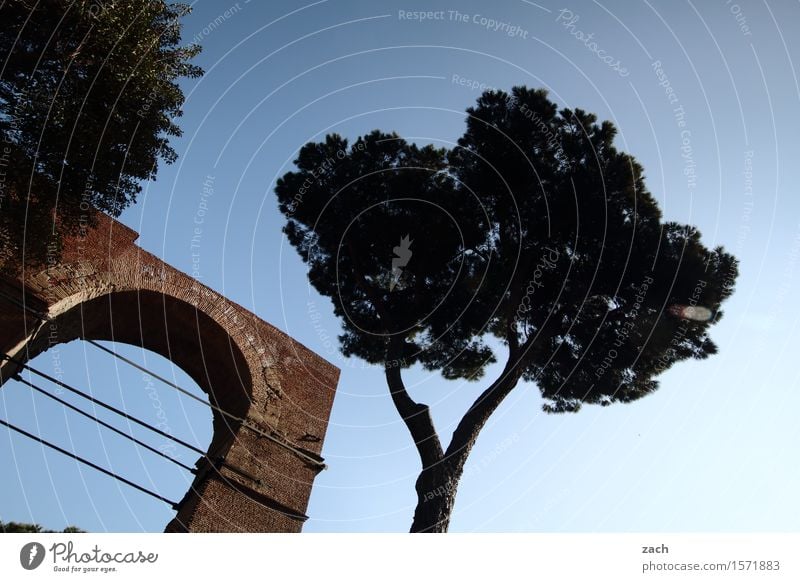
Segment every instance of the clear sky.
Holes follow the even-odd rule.
[[[352,139],[373,129],[396,132],[415,142],[450,146],[464,132],[464,111],[485,87],[542,86],[559,105],[588,110],[618,126],[618,147],[633,154],[645,168],[647,184],[668,219],[699,226],[706,246],[723,245],[742,261],[737,289],[712,333],[720,352],[706,361],[684,363],[662,375],[660,391],[636,403],[555,416],[544,415],[536,385],[520,384],[490,420],[473,451],[459,490],[450,531],[796,531],[800,519],[799,423],[798,314],[792,302],[800,287],[800,170],[798,73],[800,4],[782,1],[592,1],[410,2],[323,0],[315,3],[199,0],[185,22],[184,39],[197,38],[205,49],[197,60],[207,75],[185,84],[184,137],[174,142],[180,160],[163,169],[121,220],[141,233],[139,245],[249,309],[343,369],[323,452],[330,467],[317,478],[304,531],[406,531],[411,523],[419,463],[415,448],[389,397],[382,371],[340,356],[335,338],[340,328],[329,301],[309,288],[302,262],[283,237],[273,187],[304,143],[334,131]],[[160,531],[174,514],[168,506],[4,431],[0,435],[0,520],[35,521],[55,530],[71,523],[92,531]],[[65,379],[156,423],[166,419],[171,431],[205,447],[212,433],[209,411],[79,341],[45,353],[33,362],[47,373],[62,366]],[[77,417],[11,381],[0,390],[0,414],[178,501],[192,476]],[[414,369],[406,378],[412,397],[429,404],[444,441],[483,385],[447,381]],[[199,392],[190,379],[155,354],[120,345],[119,350]],[[198,249],[190,246],[205,180],[214,183]],[[403,16],[416,10],[441,11],[441,19],[420,22]],[[686,151],[687,139],[695,166],[696,188],[688,188]],[[192,465],[197,456],[183,451],[179,460]],[[484,19],[500,22],[494,31]]]

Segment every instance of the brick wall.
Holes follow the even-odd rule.
[[[211,531],[224,532],[301,531],[314,478],[320,469],[318,463],[339,374],[337,368],[263,320],[135,245],[138,233],[102,214],[96,227],[66,241],[60,263],[43,270],[27,271],[16,280],[0,280],[0,290],[50,317],[43,324],[26,311],[6,301],[0,304],[0,349],[20,360],[32,359],[53,345],[79,339],[111,340],[141,346],[170,359],[196,381],[212,402],[244,423],[214,412],[214,435],[207,457],[198,459],[198,475],[180,505],[176,518],[167,527],[167,531]],[[8,361],[0,365],[0,384],[13,375],[17,368]]]

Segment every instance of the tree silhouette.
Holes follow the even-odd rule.
[[[182,133],[172,119],[180,115],[184,96],[176,81],[183,77],[197,77],[202,71],[189,63],[200,47],[180,47],[180,17],[188,12],[188,6],[157,0],[52,0],[40,1],[10,0],[0,4],[0,144],[0,265],[9,271],[19,267],[23,254],[27,263],[44,263],[57,261],[63,234],[77,234],[93,225],[97,210],[116,216],[137,197],[141,180],[155,179],[159,161],[170,163],[177,157],[168,140]]]
[[[644,186],[643,170],[633,157],[614,148],[615,127],[581,110],[558,109],[544,91],[515,87],[511,93],[486,91],[468,111],[466,132],[452,151],[409,144],[396,135],[374,132],[350,144],[337,134],[304,146],[295,161],[298,170],[282,177],[275,186],[280,208],[287,220],[283,231],[309,267],[309,280],[320,293],[331,298],[344,330],[340,337],[342,353],[384,366],[391,397],[415,442],[423,467],[415,485],[418,499],[411,532],[446,532],[465,462],[484,424],[520,379],[538,384],[546,412],[577,412],[583,404],[629,403],[658,389],[658,375],[680,360],[705,358],[717,350],[707,331],[720,316],[719,306],[732,293],[738,261],[721,248],[705,249],[695,228],[663,221],[656,202]],[[426,405],[412,401],[403,384],[403,371],[416,363],[449,379],[480,380],[490,362],[503,361],[502,373],[492,379],[458,424],[447,447],[443,447]],[[705,306],[714,317],[686,319],[680,306]]]
[[[4,522],[0,521],[0,533],[85,533],[85,531],[74,526],[68,526],[60,532],[44,529],[38,524],[34,524],[14,522]]]

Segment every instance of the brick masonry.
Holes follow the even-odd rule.
[[[15,279],[0,279],[0,292],[47,316],[46,321],[6,300],[0,302],[0,349],[22,362],[33,358],[54,345],[80,339],[111,340],[143,347],[170,359],[196,381],[213,403],[240,421],[214,411],[214,435],[208,453],[197,461],[198,476],[180,503],[176,517],[165,527],[168,532],[299,532],[302,527],[314,478],[321,469],[321,451],[339,375],[337,368],[268,323],[135,245],[139,234],[103,214],[95,226],[66,241],[60,262],[43,270],[29,271]],[[15,364],[4,360],[0,366],[0,385],[17,371]]]

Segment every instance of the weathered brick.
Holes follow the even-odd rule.
[[[260,532],[267,531],[293,532],[301,530],[313,481],[320,468],[303,456],[319,460],[340,370],[298,342],[241,307],[135,245],[137,233],[103,214],[96,228],[66,241],[60,263],[43,270],[27,270],[17,280],[0,279],[0,291],[51,318],[43,325],[30,313],[8,301],[0,302],[0,349],[20,361],[30,360],[53,345],[79,339],[110,340],[144,347],[169,359],[184,370],[208,394],[210,401],[231,415],[247,421],[243,424],[214,411],[214,435],[207,456],[198,459],[198,474],[166,531]],[[0,384],[16,373],[16,365],[5,360],[0,367]],[[267,434],[289,446],[283,447],[263,434]]]

